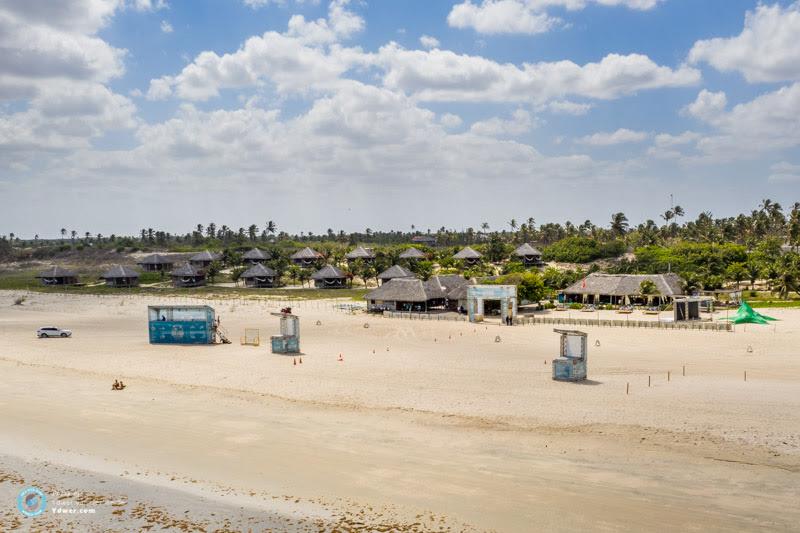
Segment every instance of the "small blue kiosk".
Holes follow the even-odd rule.
[[[275,335],[271,336],[271,343],[272,353],[278,353],[282,354],[291,353],[300,353],[299,340],[299,317],[291,313],[291,308],[286,308],[280,313],[270,313],[274,316],[280,317],[280,335]]]
[[[583,332],[575,330],[568,330],[554,329],[555,332],[560,334],[560,356],[552,361],[552,379],[560,381],[582,381],[587,379],[587,341],[588,335]]]
[[[218,332],[218,325],[215,318],[215,310],[209,306],[194,305],[176,306],[166,305],[168,306],[148,306],[149,332],[149,339],[151,344],[215,344]]]

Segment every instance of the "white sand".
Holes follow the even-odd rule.
[[[320,523],[372,530],[392,526],[399,530],[493,529],[501,531],[560,530],[638,530],[693,529],[707,531],[797,528],[800,511],[800,310],[769,310],[777,325],[738,327],[735,333],[617,328],[580,328],[590,332],[589,382],[583,385],[552,382],[549,361],[556,355],[558,338],[548,326],[506,327],[368,317],[335,311],[329,302],[294,303],[301,320],[302,364],[293,365],[291,357],[269,354],[268,336],[277,332],[277,319],[268,315],[283,304],[212,302],[235,341],[247,326],[261,328],[262,346],[150,346],[147,338],[146,305],[172,302],[133,297],[87,297],[35,294],[22,306],[12,306],[14,292],[0,293],[0,452],[0,473],[13,472],[30,482],[48,483],[45,462],[63,468],[74,488],[95,492],[97,480],[109,475],[130,484],[114,488],[128,497],[122,514],[81,518],[84,524],[139,530],[142,520],[133,516],[134,500],[207,525],[265,529],[275,520],[290,519],[280,529],[318,530]],[[52,324],[73,329],[73,339],[35,339],[35,328]],[[9,528],[11,517],[20,518],[11,499],[2,497],[0,531]],[[0,484],[0,495],[19,492],[13,475]],[[108,390],[115,377],[130,385],[123,393]],[[218,512],[210,517],[205,499],[214,500]]]

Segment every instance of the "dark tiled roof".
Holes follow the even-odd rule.
[[[268,277],[274,277],[278,274],[271,268],[267,267],[260,263],[258,263],[242,273],[240,277],[245,278]]]
[[[346,278],[346,275],[339,269],[331,265],[326,265],[311,276],[312,279],[317,280],[327,279]]]

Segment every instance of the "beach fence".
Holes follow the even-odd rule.
[[[690,330],[717,331],[733,331],[732,323],[727,322],[687,321],[673,322],[650,320],[626,320],[604,319],[557,317],[545,317],[527,316],[515,318],[515,324],[526,325],[564,325],[608,327],[648,328],[653,329]]]
[[[459,321],[464,322],[468,321],[468,317],[466,315],[444,314],[435,313],[413,312],[389,311],[383,311],[383,317],[388,318],[399,318],[413,320],[444,321]]]

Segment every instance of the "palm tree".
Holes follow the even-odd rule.
[[[271,220],[269,220],[266,225],[266,230],[269,234],[273,235],[276,233],[277,229],[277,225]]]
[[[611,230],[615,235],[620,236],[624,235],[626,233],[628,226],[628,220],[626,216],[621,211],[612,215],[611,222]]]
[[[77,237],[77,231],[75,230],[71,230],[70,234],[71,240],[74,243],[75,238]]]
[[[212,239],[216,237],[216,225],[214,222],[211,222],[207,225],[206,229],[206,233],[209,239]]]
[[[518,226],[517,222],[513,217],[508,223],[510,227],[512,232],[515,232]]]
[[[255,224],[251,224],[248,228],[248,235],[251,241],[255,241],[257,237],[258,228]]]
[[[67,230],[65,228],[61,228],[60,233],[62,237],[61,239],[63,243],[63,241],[67,234]]]

